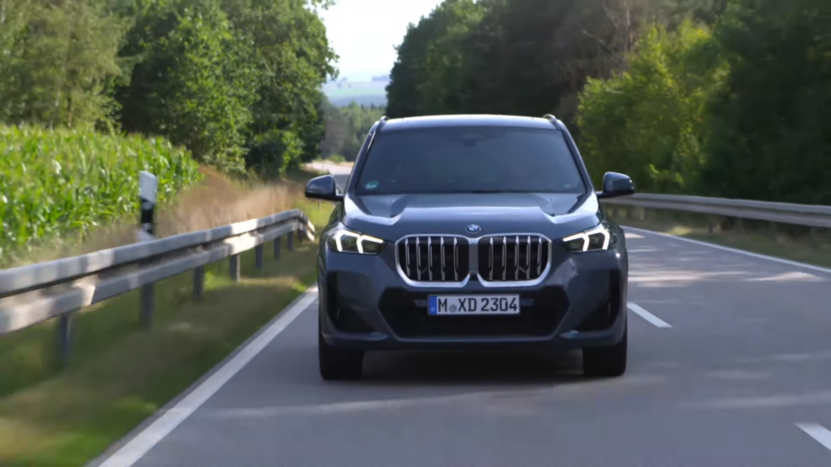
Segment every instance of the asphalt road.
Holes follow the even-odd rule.
[[[274,321],[272,326],[174,406],[111,451],[110,466],[289,466],[363,467],[488,466],[686,466],[831,466],[831,421],[831,312],[826,298],[831,290],[831,271],[778,262],[636,230],[627,229],[631,257],[629,370],[622,379],[587,380],[580,373],[580,353],[553,355],[535,352],[368,354],[365,380],[347,383],[324,383],[317,374],[315,296],[309,293]]]

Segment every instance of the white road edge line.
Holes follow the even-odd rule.
[[[130,467],[139,460],[220,389],[282,332],[317,298],[317,287],[315,286],[303,293],[289,308],[285,310],[262,332],[189,394],[176,404],[99,465],[99,467]]]
[[[799,262],[776,257],[760,254],[707,242],[682,237],[655,231],[621,225],[624,231],[629,230],[636,232],[648,234],[712,248],[770,261],[776,262],[792,266],[804,268],[829,274],[831,274],[831,269],[819,266]]]
[[[830,431],[821,425],[814,423],[797,423],[795,425],[827,449],[831,451],[831,431]]]
[[[646,310],[637,304],[632,302],[627,302],[627,308],[637,314],[650,323],[659,328],[671,328],[672,326]]]

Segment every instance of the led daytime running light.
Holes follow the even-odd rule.
[[[368,241],[373,243],[382,244],[384,243],[384,241],[375,237],[364,235],[357,234],[346,230],[341,230],[334,235],[334,239],[336,243],[339,252],[343,252],[344,250],[341,240],[342,237],[347,236],[353,237],[357,239],[356,243],[357,245],[358,253],[364,253],[363,248],[363,241]]]
[[[610,233],[601,225],[593,229],[570,236],[563,239],[563,242],[569,242],[574,240],[583,239],[583,245],[582,252],[587,252],[590,244],[589,236],[601,234],[604,238],[602,250],[606,250],[608,249],[611,237]]]

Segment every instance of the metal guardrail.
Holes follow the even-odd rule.
[[[831,228],[831,206],[809,205],[706,197],[656,194],[636,194],[624,197],[602,200],[602,204],[614,206],[629,206],[650,209],[684,211],[709,215],[796,225],[811,227]]]
[[[0,336],[55,318],[59,319],[59,341],[62,358],[68,358],[71,333],[71,319],[74,313],[83,308],[136,289],[141,289],[141,321],[146,326],[151,327],[154,307],[153,284],[160,280],[193,270],[193,296],[201,297],[204,290],[205,265],[230,257],[229,272],[232,280],[238,280],[240,275],[239,253],[254,249],[258,268],[263,265],[264,243],[273,241],[273,258],[280,257],[280,239],[286,235],[288,249],[293,250],[295,233],[301,242],[304,238],[314,241],[314,228],[304,213],[296,209],[266,217],[215,228],[100,251],[80,256],[0,271]]]

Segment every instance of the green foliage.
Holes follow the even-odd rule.
[[[707,28],[684,21],[673,33],[660,26],[651,27],[628,58],[628,70],[608,80],[590,79],[580,97],[580,114],[578,122],[582,131],[581,146],[586,163],[599,184],[604,171],[624,171],[636,180],[640,190],[651,192],[684,192],[696,181],[703,155],[701,150],[706,138],[708,127],[706,103],[726,73],[726,68],[714,50],[711,34]]]
[[[419,115],[441,114],[451,112],[458,108],[463,97],[463,73],[465,39],[471,27],[481,21],[484,11],[482,2],[476,3],[472,0],[446,0],[416,25],[411,24],[401,45],[397,48],[398,57],[391,72],[391,83],[387,86],[388,100],[387,111],[391,118]]]
[[[708,157],[700,188],[703,193],[731,197],[815,204],[831,204],[831,130],[831,30],[828,26],[831,4],[820,0],[738,0],[715,31],[732,71],[711,109],[713,115],[712,136],[707,147]]]
[[[253,51],[255,59],[250,62],[257,74],[257,98],[252,107],[253,119],[248,129],[249,145],[261,140],[276,130],[294,132],[303,139],[302,155],[298,158],[292,155],[286,156],[290,166],[317,158],[320,154],[319,144],[325,133],[325,122],[321,110],[326,98],[320,90],[329,76],[337,74],[331,63],[337,57],[329,46],[325,28],[317,13],[307,7],[307,2],[299,0],[223,0],[223,7],[235,29],[240,32]],[[326,2],[312,2],[323,6]]]
[[[430,15],[411,27],[398,49],[398,60],[394,66],[388,91],[388,113],[392,117],[445,113],[498,113],[541,116],[552,111],[565,120],[572,120],[576,111],[576,96],[588,76],[605,77],[624,66],[623,56],[634,41],[634,36],[643,15],[645,0],[588,0],[579,2],[561,0],[446,0]]]
[[[595,178],[611,170],[631,174],[642,191],[692,193],[743,198],[831,204],[831,191],[824,183],[831,175],[831,31],[828,27],[831,5],[825,0],[602,0],[446,0],[428,16],[411,25],[400,46],[388,89],[388,116],[399,117],[445,113],[495,113],[537,116],[552,112],[569,125]]]
[[[322,154],[325,158],[336,154],[342,155],[347,161],[354,161],[361,146],[371,126],[384,115],[384,109],[376,106],[361,106],[354,102],[348,106],[339,108],[328,104],[324,109],[326,130],[325,138],[321,144]]]
[[[297,165],[303,154],[303,142],[299,136],[292,131],[275,131],[263,136],[261,141],[251,147],[246,155],[246,166],[262,177],[269,178],[284,174],[288,168]]]
[[[319,89],[329,76],[337,75],[331,63],[336,57],[327,40],[325,28],[315,9],[328,6],[329,2],[310,0],[135,0],[127,2],[102,2],[95,0],[64,0],[56,3],[49,0],[0,0],[0,123],[11,125],[36,124],[51,128],[76,127],[125,130],[129,132],[166,137],[175,144],[186,146],[198,160],[228,172],[244,172],[246,150],[263,143],[263,138],[289,131],[303,139],[301,156],[288,155],[286,160],[293,164],[318,157],[326,125],[320,110],[325,98]],[[274,143],[284,143],[281,135]]]
[[[137,167],[149,167],[173,190],[192,180],[193,159],[229,173],[242,174],[248,169],[270,176],[320,156],[325,130],[321,85],[336,72],[330,63],[336,58],[328,43],[325,28],[314,8],[325,7],[331,2],[315,0],[137,0],[122,2],[103,2],[96,0],[0,0],[0,125],[5,125],[2,155],[3,230],[0,234],[0,248],[19,247],[46,236],[76,230],[82,233],[91,225],[121,216],[133,209]],[[160,137],[150,146],[139,137],[129,139],[90,133],[92,129]],[[14,130],[15,125],[55,129],[53,135],[41,130]],[[172,143],[189,151],[166,147]],[[179,166],[189,168],[179,177]],[[70,190],[62,197],[57,189]]]
[[[33,127],[20,128],[0,126],[0,213],[0,259],[10,260],[14,251],[31,245],[35,241],[56,235],[82,234],[98,224],[138,213],[138,172],[145,169],[159,178],[159,203],[165,203],[183,187],[199,179],[198,167],[187,151],[159,138],[105,136],[94,132],[75,130],[49,130]]]
[[[12,124],[25,123],[75,127],[101,123],[108,125],[114,102],[106,92],[110,82],[122,73],[116,56],[127,22],[107,11],[100,2],[85,0],[68,0],[56,3],[44,0],[24,1],[0,0],[0,107],[0,123]]]
[[[131,41],[145,58],[134,68],[131,83],[120,95],[125,130],[168,136],[174,143],[188,147],[199,160],[229,172],[241,172],[244,168],[242,157],[246,130],[252,119],[251,108],[256,98],[254,88],[257,76],[251,65],[253,52],[245,49],[218,4],[206,2],[192,4],[186,0],[171,4],[153,3],[139,18],[137,25],[142,34],[132,34]]]

